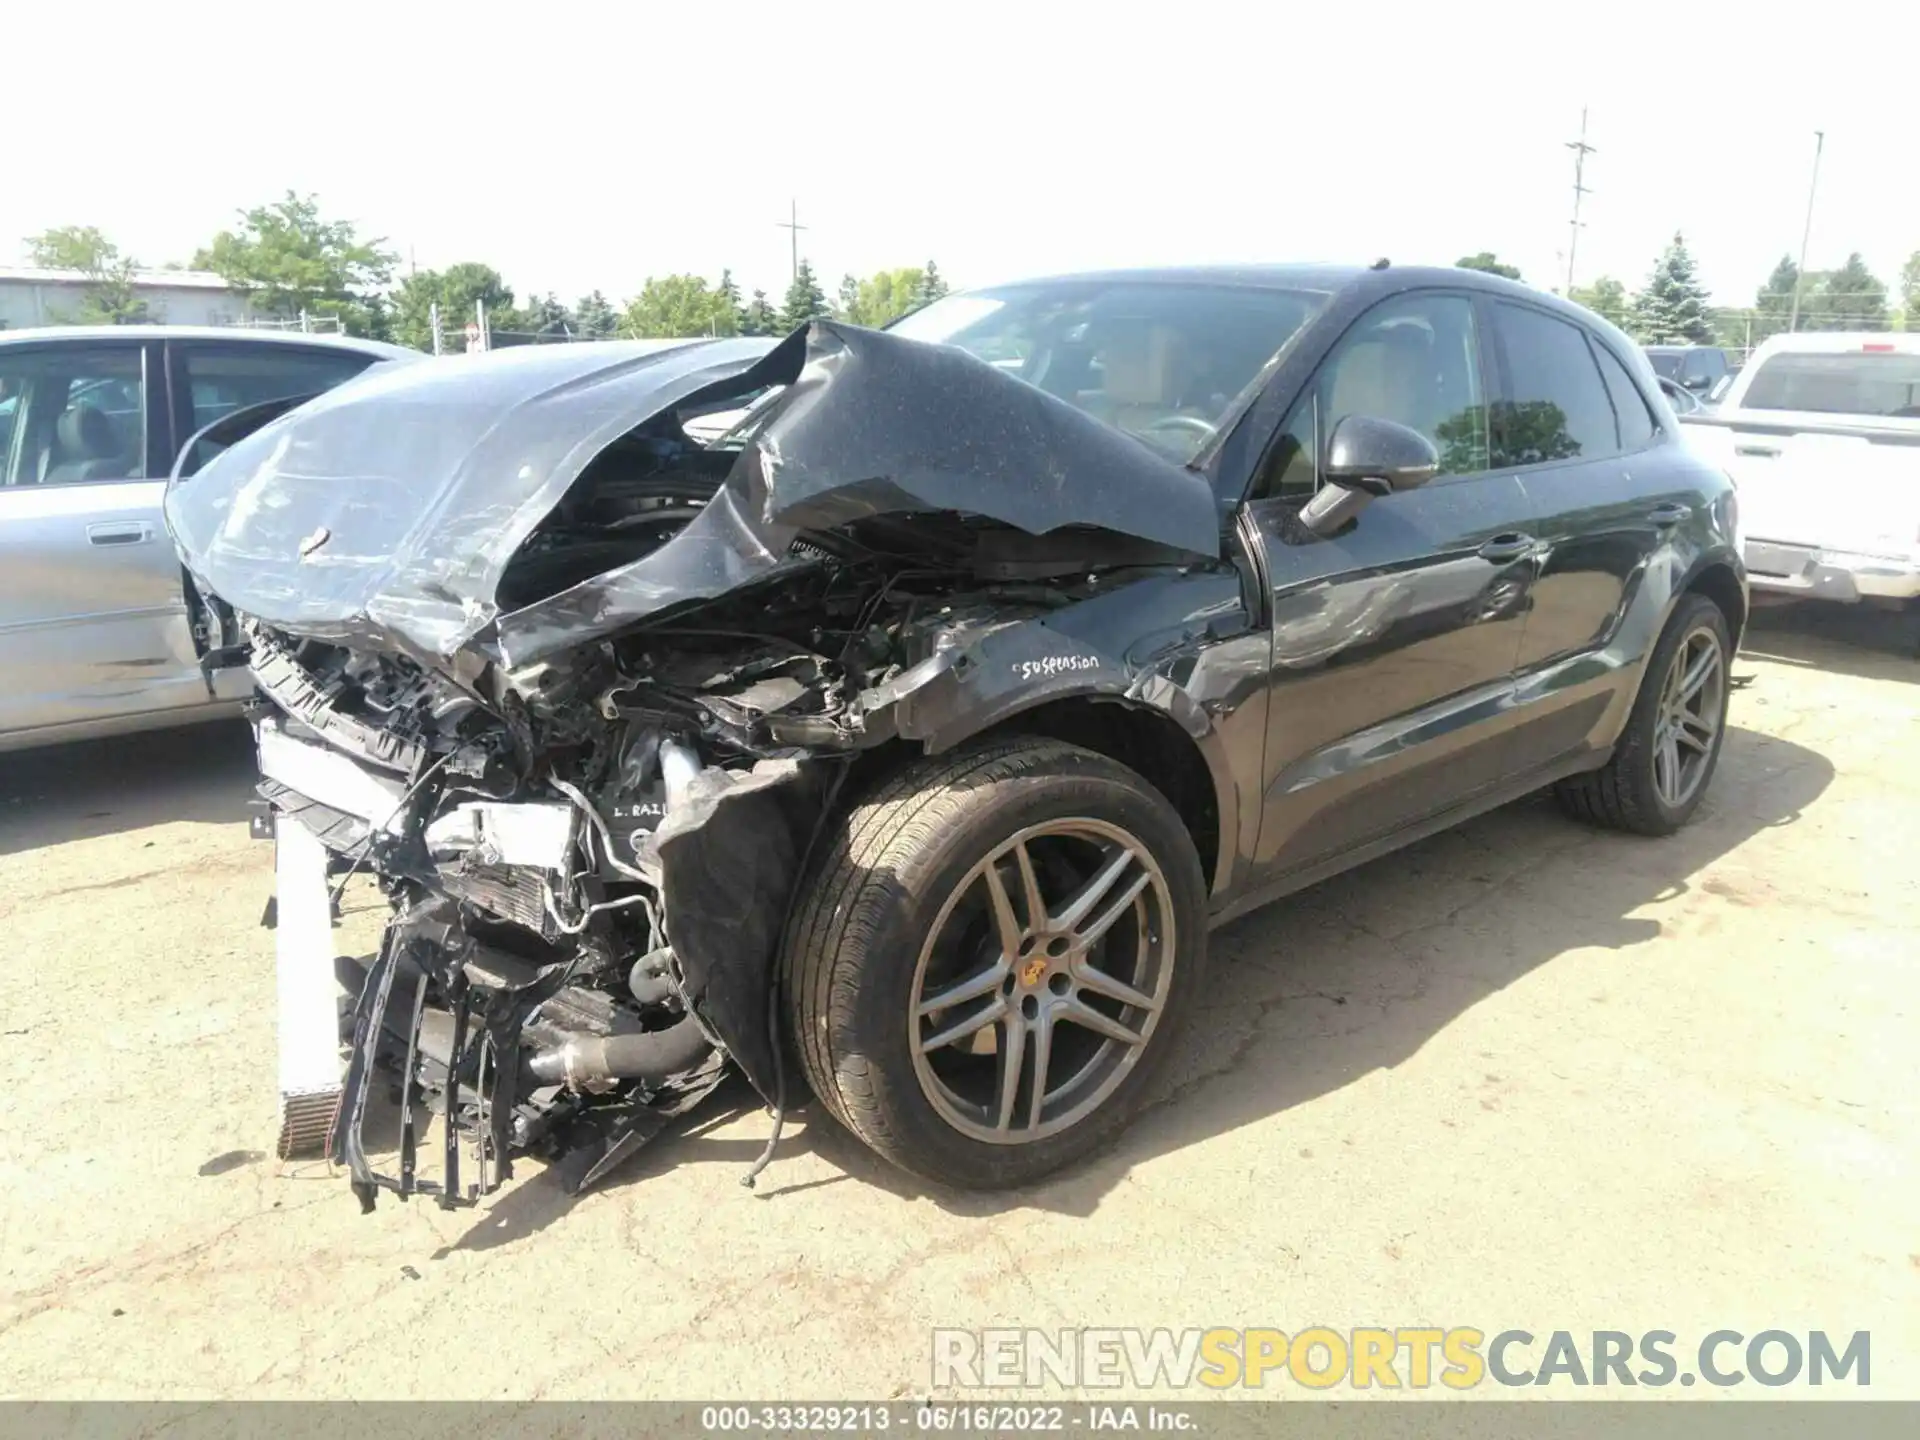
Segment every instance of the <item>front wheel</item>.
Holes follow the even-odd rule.
[[[1687,823],[1702,802],[1723,744],[1730,689],[1728,682],[1732,645],[1725,616],[1713,600],[1692,592],[1681,599],[1650,656],[1638,697],[1606,767],[1561,781],[1555,794],[1566,812],[1589,823],[1654,836],[1671,834]]]
[[[888,1160],[935,1181],[982,1190],[1023,1185],[1082,1158],[1109,1141],[1136,1112],[1164,1065],[1200,985],[1205,961],[1205,886],[1193,844],[1172,805],[1139,775],[1093,752],[1049,740],[1016,738],[912,766],[849,815],[839,842],[814,877],[787,940],[783,974],[789,1023],[808,1083],[834,1117]]]

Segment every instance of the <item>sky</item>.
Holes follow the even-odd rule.
[[[183,3],[87,13],[111,25],[110,41],[75,33],[72,7],[9,7],[7,111],[36,121],[16,138],[0,188],[0,260],[19,260],[24,237],[57,224],[94,224],[143,263],[183,262],[241,209],[298,190],[424,269],[472,259],[495,265],[519,294],[631,296],[651,274],[720,271],[778,298],[789,277],[788,203],[798,203],[801,247],[830,293],[841,275],[934,260],[956,285],[1130,264],[1310,260],[1443,264],[1488,249],[1548,288],[1563,282],[1581,107],[1590,145],[1575,283],[1610,274],[1636,289],[1667,239],[1682,231],[1716,303],[1747,306],[1776,260],[1799,250],[1817,129],[1826,133],[1808,263],[1826,269],[1856,249],[1889,285],[1920,242],[1913,65],[1920,52],[1920,4],[1831,3],[1777,25],[1744,6],[1659,4],[1270,4],[840,3],[438,5]]]

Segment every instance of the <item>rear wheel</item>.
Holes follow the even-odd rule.
[[[1721,751],[1730,689],[1728,679],[1732,645],[1724,614],[1714,602],[1699,593],[1684,595],[1650,657],[1638,697],[1606,767],[1570,778],[1556,785],[1556,797],[1570,815],[1593,824],[1650,835],[1669,835],[1687,823],[1702,801]]]
[[[1080,1159],[1110,1140],[1135,1113],[1162,1069],[1201,980],[1205,956],[1204,883],[1191,839],[1169,803],[1136,773],[1092,752],[1049,740],[1002,741],[910,768],[849,816],[841,840],[814,877],[787,941],[784,977],[789,1021],[808,1083],[835,1117],[884,1157],[927,1178],[972,1189],[1020,1186]]]

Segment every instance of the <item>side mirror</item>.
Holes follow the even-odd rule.
[[[1691,375],[1682,379],[1681,384],[1690,391],[1706,391],[1710,389],[1713,383],[1712,377],[1701,375]]]
[[[1434,446],[1419,432],[1392,421],[1365,415],[1347,415],[1334,426],[1323,471],[1327,482],[1301,510],[1299,520],[1310,532],[1323,537],[1338,533],[1375,498],[1425,485],[1437,473],[1440,459]]]

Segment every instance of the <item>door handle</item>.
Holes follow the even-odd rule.
[[[1682,523],[1693,514],[1692,506],[1671,502],[1659,504],[1649,511],[1647,518],[1657,527],[1668,528]]]
[[[1735,454],[1739,456],[1758,458],[1776,458],[1780,456],[1781,452],[1779,448],[1771,446],[1754,444],[1735,445]]]
[[[148,543],[154,538],[154,528],[149,522],[138,521],[134,522],[106,522],[87,525],[88,542],[95,546],[121,546]]]
[[[1492,538],[1480,547],[1478,553],[1480,557],[1497,564],[1502,564],[1526,558],[1535,551],[1537,543],[1533,536],[1516,533],[1506,533]]]

